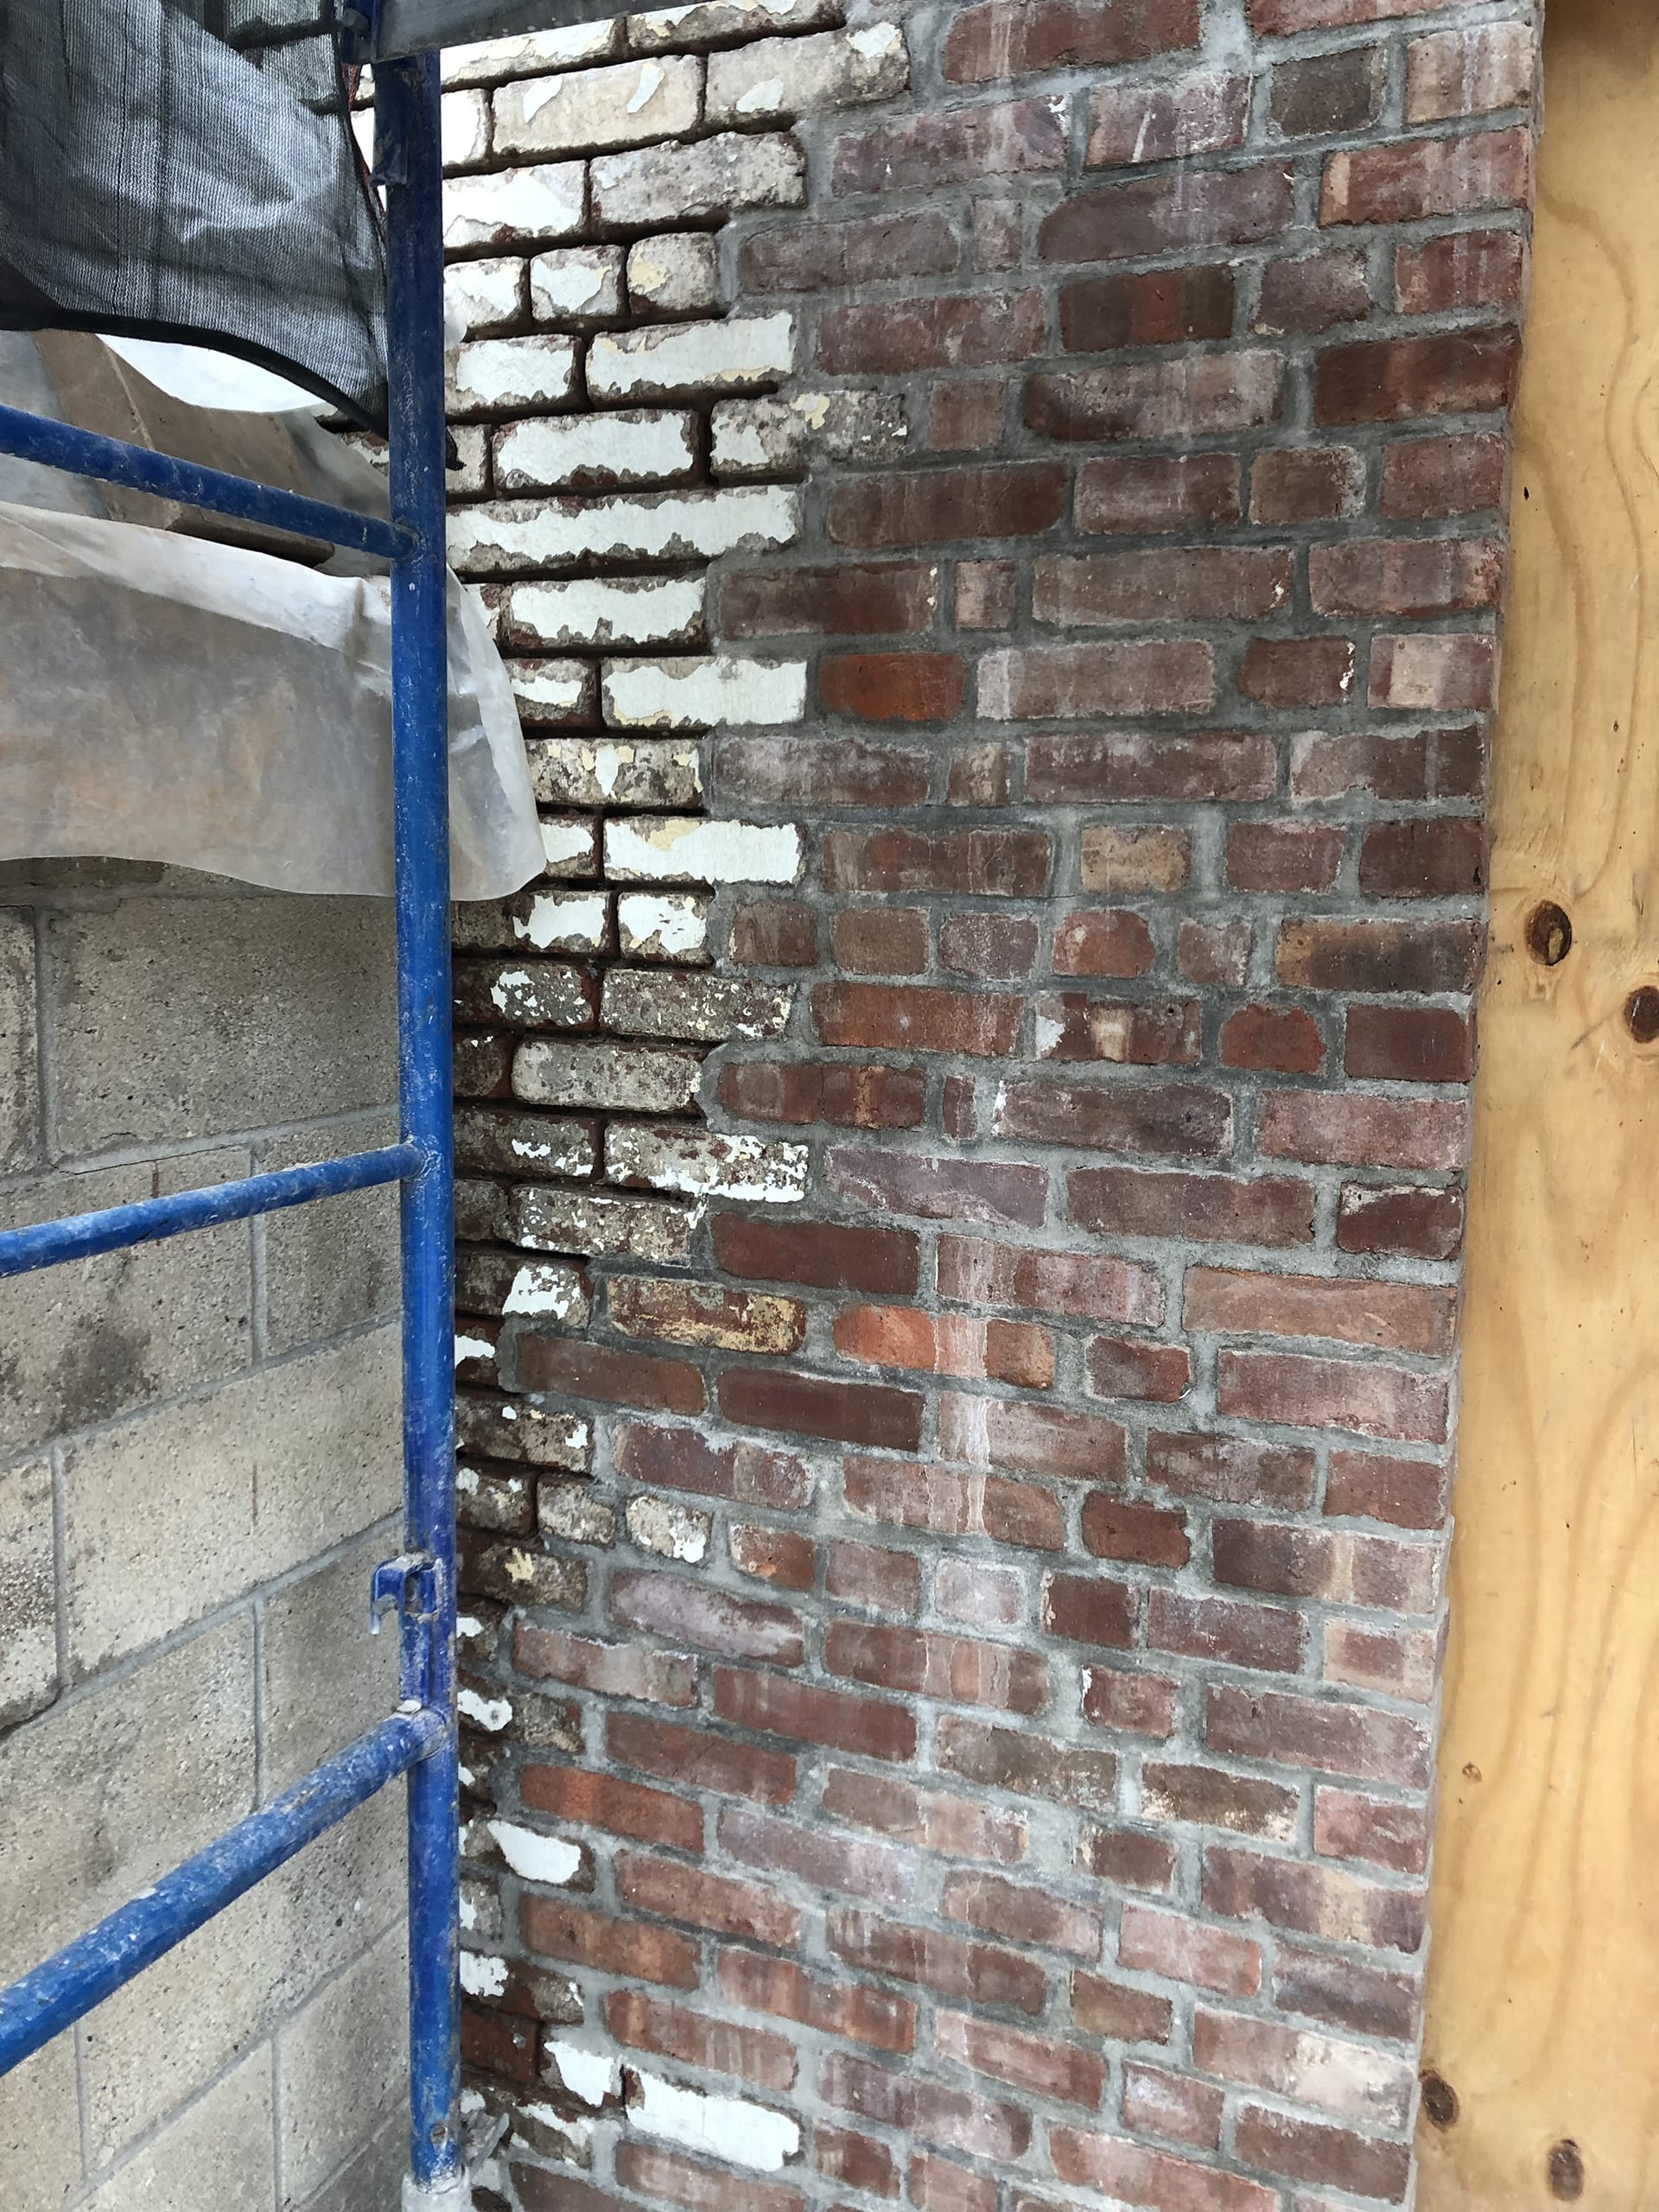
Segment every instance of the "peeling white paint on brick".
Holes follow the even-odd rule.
[[[710,55],[708,72],[707,119],[711,124],[813,115],[840,106],[886,99],[905,89],[910,74],[904,36],[896,24],[882,21],[850,32],[832,29],[815,37],[766,40]]]
[[[532,316],[538,322],[572,323],[585,327],[596,321],[617,317],[622,311],[623,255],[620,249],[611,245],[556,249],[536,257],[530,264],[530,296]]]
[[[776,2171],[799,2152],[801,2137],[799,2126],[787,2115],[734,2098],[708,2095],[642,2072],[634,2075],[629,2102],[630,2118],[644,2132],[703,2152],[718,2160],[759,2171]]]
[[[611,1180],[689,1197],[716,1197],[764,1204],[793,1204],[804,1198],[810,1154],[808,1147],[708,1130],[678,1132],[658,1126],[613,1123],[606,1134],[606,1171]]]
[[[454,1358],[457,1367],[470,1359],[493,1362],[495,1348],[489,1339],[458,1333],[454,1340]]]
[[[559,2079],[569,2092],[596,2109],[620,2092],[620,2062],[611,2054],[591,2051],[563,2039],[552,2039],[547,2044],[547,2055],[557,2068]]]
[[[456,1704],[461,1714],[478,1726],[491,1733],[501,1732],[511,1725],[513,1716],[512,1702],[505,1699],[488,1699],[471,1688],[462,1687],[457,1691]]]
[[[509,659],[505,664],[521,714],[529,721],[567,719],[581,713],[588,682],[587,671],[578,664],[539,659]]]
[[[485,1824],[512,1871],[522,1878],[554,1885],[566,1885],[582,1868],[583,1853],[577,1846],[563,1838],[548,1835],[504,1820],[490,1820]]]
[[[608,58],[617,51],[623,27],[619,18],[448,48],[442,54],[442,80],[445,86],[498,82],[511,77],[528,77],[539,70],[568,67]]]
[[[606,871],[614,880],[707,883],[794,883],[804,861],[801,832],[794,824],[759,824],[695,817],[612,819],[604,823]]]
[[[450,379],[451,407],[472,412],[561,406],[575,397],[576,348],[573,340],[553,333],[472,341],[458,347]]]
[[[589,577],[512,586],[505,596],[505,626],[509,639],[539,650],[623,645],[683,645],[698,642],[703,631],[706,579],[696,577]]]
[[[805,200],[804,159],[800,147],[790,136],[728,133],[706,139],[599,156],[590,165],[594,219],[607,228],[661,229],[702,219],[721,219],[741,210],[799,206]]]
[[[507,246],[553,242],[576,237],[583,227],[587,198],[585,164],[575,162],[535,164],[493,174],[465,177],[446,182],[443,190],[444,245],[452,251],[480,246]]]
[[[446,92],[441,101],[441,159],[445,170],[468,166],[487,159],[490,150],[490,116],[488,99],[481,91],[469,90]]]
[[[804,470],[815,447],[833,459],[868,461],[901,455],[907,445],[907,419],[903,395],[870,391],[811,391],[721,401],[711,410],[711,467],[715,476],[741,478],[797,474]]]
[[[678,730],[708,730],[718,726],[780,725],[800,721],[805,709],[806,664],[702,657],[664,661],[607,662],[601,671],[601,699],[605,721],[613,726]]]
[[[708,900],[689,893],[629,893],[620,898],[617,911],[620,949],[625,956],[664,960],[692,960],[704,957],[708,938]]]
[[[550,821],[543,818],[541,823],[542,840],[549,872],[568,871],[576,862],[582,874],[590,874],[596,859],[596,825],[587,822]]]
[[[692,4],[683,4],[629,17],[629,41],[636,53],[676,46],[690,47],[727,39],[752,38],[771,32],[810,30],[838,22],[842,10],[841,0],[692,0]]]
[[[637,1546],[655,1554],[688,1564],[700,1564],[706,1555],[712,1528],[712,1516],[705,1512],[653,1496],[645,1495],[632,1498],[626,1508],[625,1521],[631,1539]]]
[[[608,916],[608,902],[605,893],[542,893],[532,898],[527,913],[512,916],[513,933],[537,950],[595,950],[603,945]]]
[[[460,1980],[462,1989],[469,1995],[480,1998],[499,1997],[505,1992],[508,1977],[508,1962],[505,1958],[463,1950],[459,1953]]]
[[[570,737],[531,740],[528,747],[533,787],[543,804],[600,808],[604,806],[660,807],[696,804],[702,790],[699,749],[696,742],[645,738],[605,740]]]
[[[540,1315],[562,1320],[584,1317],[587,1303],[579,1278],[573,1270],[540,1263],[527,1263],[518,1268],[503,1303],[503,1315]]]
[[[452,264],[444,272],[445,327],[465,338],[512,323],[523,312],[525,264],[522,258],[497,257]]]
[[[490,502],[455,509],[448,520],[451,564],[467,574],[510,575],[533,568],[570,568],[594,559],[623,562],[711,559],[729,552],[759,552],[788,545],[800,528],[800,493],[795,486],[745,486],[716,490],[619,494],[587,501],[560,499]]]
[[[681,232],[638,240],[627,250],[626,278],[630,304],[664,315],[691,315],[711,311],[719,306],[721,296],[717,249],[714,237],[703,232]]]
[[[741,391],[774,384],[791,373],[794,356],[794,325],[791,315],[779,312],[771,315],[652,326],[625,332],[601,334],[591,345],[588,363],[588,391],[595,401],[671,397],[708,391]]]
[[[671,56],[505,84],[493,94],[494,141],[497,155],[594,152],[681,136],[698,122],[702,105],[702,63],[690,56]]]
[[[697,470],[698,451],[696,417],[688,412],[634,410],[604,415],[516,421],[495,435],[496,487],[502,492],[575,489],[601,490],[626,486],[687,482]]]

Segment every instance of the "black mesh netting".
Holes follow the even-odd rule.
[[[384,259],[376,216],[351,133],[348,104],[331,33],[332,0],[0,0],[0,325],[16,328],[85,327],[124,335],[207,342],[290,374],[372,426],[385,422]]]

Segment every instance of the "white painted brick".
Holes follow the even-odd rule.
[[[520,1045],[514,1058],[513,1095],[527,1103],[556,1105],[569,1109],[622,1109],[639,1113],[679,1113],[696,1101],[702,1066],[698,1057],[688,1052],[601,1039],[581,1043],[530,1037]]]
[[[450,411],[491,414],[570,404],[576,397],[576,346],[572,339],[550,334],[486,340],[464,344],[456,350],[447,400]]]
[[[805,198],[804,155],[791,137],[723,134],[684,145],[651,148],[597,158],[590,166],[594,219],[603,228],[658,229],[696,219],[720,219],[741,210],[800,206]]]
[[[714,238],[706,232],[668,233],[636,241],[627,251],[626,275],[630,305],[634,310],[675,317],[708,314],[722,304],[718,253]]]
[[[623,250],[614,246],[583,246],[556,250],[537,257],[531,265],[530,288],[532,315],[537,322],[584,328],[622,315]]]
[[[837,391],[724,400],[711,412],[711,467],[715,474],[735,479],[803,474],[813,450],[820,450],[832,459],[869,461],[894,457],[904,451],[907,440],[906,406],[901,394],[861,391]]]
[[[682,730],[710,729],[719,725],[774,725],[799,721],[805,709],[806,668],[804,663],[702,658],[663,662],[607,662],[601,671],[601,696],[604,718],[608,726]]]
[[[504,493],[545,490],[595,492],[630,486],[689,482],[696,472],[699,460],[696,417],[689,412],[620,410],[602,415],[518,421],[495,435],[493,460],[497,490]]]
[[[511,919],[514,934],[527,948],[538,951],[597,951],[604,948],[607,927],[607,899],[603,892],[537,892],[530,894],[523,912],[515,912]]]
[[[702,575],[690,576],[593,577],[514,585],[506,589],[503,609],[504,634],[511,645],[524,650],[556,651],[568,649],[699,644],[703,635],[706,584]]]
[[[630,1500],[626,1509],[625,1521],[628,1535],[634,1546],[657,1555],[690,1564],[700,1564],[707,1554],[712,1527],[711,1514],[652,1495],[639,1495]]]
[[[708,66],[707,118],[710,124],[744,124],[812,114],[848,105],[883,99],[904,90],[909,80],[908,58],[902,32],[893,22],[877,22],[853,29],[836,29],[810,37],[761,41],[711,55]]]
[[[442,54],[442,81],[445,86],[485,84],[607,60],[621,53],[625,43],[621,22],[611,20],[472,43],[446,49]]]
[[[599,857],[599,824],[594,820],[579,817],[543,818],[540,825],[544,852],[546,875],[557,880],[589,880],[597,874]]]
[[[717,1197],[754,1203],[798,1203],[804,1194],[810,1150],[805,1145],[776,1142],[743,1135],[702,1130],[684,1132],[658,1124],[613,1123],[606,1133],[606,1172],[609,1179],[624,1186],[643,1187],[686,1197]]]
[[[645,2133],[696,2151],[716,2161],[766,2171],[776,2171],[798,2152],[802,2136],[798,2124],[788,2115],[732,2097],[712,2095],[640,2072],[631,2076],[628,2098],[630,2119]]]
[[[793,883],[798,878],[803,857],[801,834],[794,824],[756,824],[723,819],[645,817],[607,821],[604,826],[607,875],[618,882]]]
[[[448,541],[451,565],[469,576],[509,576],[536,569],[570,569],[596,559],[619,563],[709,560],[728,552],[763,552],[792,543],[800,528],[800,493],[794,486],[767,486],[613,496],[588,501],[561,499],[493,502],[460,508],[448,518]]]
[[[529,724],[556,726],[590,722],[594,718],[594,679],[591,666],[580,661],[533,658],[514,658],[505,662],[522,721]]]
[[[632,60],[615,67],[542,77],[506,84],[493,94],[496,146],[503,154],[537,155],[599,151],[679,137],[699,122],[703,63],[687,55]]]
[[[499,173],[466,177],[446,183],[443,193],[443,244],[450,251],[484,247],[509,248],[575,238],[583,228],[586,209],[586,168],[581,162],[531,165]]]
[[[488,487],[488,448],[486,431],[482,425],[454,425],[450,429],[460,465],[447,471],[446,489],[450,497],[466,498],[481,495]]]
[[[587,366],[589,397],[600,402],[665,398],[697,393],[750,391],[775,383],[791,373],[794,356],[794,319],[786,314],[661,326],[599,335],[590,346]]]
[[[702,791],[698,747],[681,740],[565,738],[531,741],[527,747],[534,790],[542,805],[587,808],[684,806],[696,804]]]
[[[522,1248],[594,1256],[620,1256],[667,1264],[686,1260],[701,1210],[660,1201],[594,1192],[573,1192],[550,1185],[524,1185],[510,1193],[506,1234]]]
[[[619,899],[617,913],[620,950],[625,957],[667,962],[700,962],[707,957],[709,899],[693,893],[626,893]]]
[[[446,329],[452,340],[480,337],[505,328],[519,320],[524,310],[526,263],[519,257],[493,257],[451,264],[444,272],[444,305]]]
[[[457,1449],[512,1463],[585,1472],[591,1457],[592,1431],[587,1419],[562,1411],[543,1409],[523,1400],[505,1401],[463,1391],[456,1398]],[[526,1185],[512,1193],[514,1199],[540,1194],[554,1199],[563,1195],[556,1186]]]
[[[602,1017],[606,1027],[620,1035],[707,1043],[723,1042],[734,1037],[760,1039],[779,1034],[787,1023],[793,997],[792,990],[706,973],[614,967],[607,971],[602,993]],[[641,1101],[634,1110],[647,1110]]]
[[[441,102],[441,157],[445,172],[471,167],[488,159],[490,152],[490,108],[487,94],[477,90],[446,92]]]
[[[627,22],[628,44],[635,54],[669,48],[688,48],[738,39],[753,39],[772,32],[800,32],[840,22],[843,0],[694,0],[694,4],[684,4],[630,17]]]

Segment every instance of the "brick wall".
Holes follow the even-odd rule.
[[[496,609],[525,709],[548,830],[549,881],[459,920],[470,2094],[512,2121],[486,2181],[522,2210],[1041,2212],[1104,2196],[1164,2211],[1301,2212],[1408,2194],[1483,855],[1482,803],[1527,233],[1536,22],[1525,0],[1062,0],[848,14],[832,0],[715,0],[451,60],[453,285],[474,336],[457,358],[455,558]]]
[[[396,1698],[395,1638],[366,1639],[368,1576],[399,1541],[396,1199],[371,1191],[0,1282],[0,1984],[29,1969],[383,1717]],[[280,898],[154,864],[59,861],[0,868],[0,1227],[11,1228],[386,1142],[395,1126],[391,925],[385,901]],[[404,2158],[402,1790],[385,1792],[0,2083],[0,2203],[9,2211],[374,2212],[392,2203]]]

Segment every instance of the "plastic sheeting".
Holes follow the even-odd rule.
[[[326,575],[283,559],[130,524],[0,503],[0,860],[100,855],[176,863],[293,893],[390,894],[392,875],[389,584],[384,577]],[[540,873],[545,861],[511,684],[478,608],[453,575],[449,581],[451,852],[454,895],[466,900],[504,896]]]

